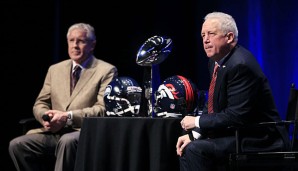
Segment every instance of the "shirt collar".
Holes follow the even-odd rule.
[[[72,70],[74,70],[75,66],[78,65],[83,69],[86,68],[87,63],[91,60],[92,57],[89,57],[89,58],[82,63],[83,64],[78,64],[74,61],[72,59]]]

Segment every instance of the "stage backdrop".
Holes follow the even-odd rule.
[[[114,64],[118,68],[120,76],[130,76],[134,78],[142,85],[144,68],[135,63],[138,48],[149,38],[154,35],[167,36],[173,40],[173,48],[171,53],[165,61],[158,66],[160,76],[153,79],[159,78],[163,80],[168,77],[178,74],[187,77],[197,84],[198,88],[202,90],[208,90],[209,80],[207,66],[207,58],[202,47],[201,26],[204,17],[208,12],[220,11],[232,14],[238,24],[239,34],[239,43],[251,50],[261,65],[271,85],[277,106],[281,116],[285,119],[285,114],[290,85],[293,81],[298,87],[298,78],[296,74],[298,70],[298,45],[297,41],[298,35],[298,15],[297,11],[298,1],[294,0],[210,0],[206,1],[196,0],[183,1],[179,0],[155,0],[140,2],[133,0],[120,0],[95,2],[91,0],[79,1],[45,0],[41,1],[35,0],[26,1],[20,0],[2,0],[0,4],[2,20],[1,76],[1,98],[2,122],[1,127],[4,132],[0,142],[0,152],[5,160],[0,164],[9,166],[1,166],[13,171],[12,163],[8,155],[8,141],[21,134],[21,130],[18,123],[21,118],[32,117],[32,106],[42,86],[48,67],[52,64],[68,58],[66,40],[66,33],[69,25],[79,22],[91,23],[95,28],[97,36],[97,45],[94,56]]]
[[[298,38],[298,16],[297,9],[298,1],[292,0],[283,1],[277,0],[248,0],[244,1],[230,0],[226,1],[218,1],[218,8],[217,10],[226,12],[232,14],[237,22],[239,30],[239,43],[251,50],[256,57],[268,78],[271,85],[277,106],[282,117],[285,118],[286,108],[291,83],[295,83],[298,88]]]

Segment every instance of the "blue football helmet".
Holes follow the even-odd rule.
[[[105,90],[104,96],[104,100],[106,111],[106,115],[109,116],[136,116],[138,115],[140,110],[141,100],[142,89],[137,82],[137,81],[130,77],[122,76],[124,77],[118,77],[111,81],[108,85]]]
[[[182,76],[178,75],[174,75],[174,76],[169,77],[163,81],[163,82],[158,88],[158,89],[155,93],[155,98],[154,113],[155,111],[157,117],[182,117],[186,115],[195,115],[195,112],[198,105],[198,90],[195,84],[190,80]]]

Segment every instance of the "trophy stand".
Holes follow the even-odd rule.
[[[171,39],[159,36],[154,36],[150,38],[140,47],[140,48],[137,54],[136,63],[139,65],[144,66],[144,74],[143,81],[145,92],[145,97],[147,100],[147,115],[152,118],[156,117],[154,111],[154,104],[153,106],[155,100],[153,94],[156,90],[160,83],[159,64],[164,61],[171,51],[172,45],[172,41]]]
[[[153,94],[157,89],[157,88],[160,84],[160,78],[159,69],[159,65],[151,65],[153,66],[148,66],[144,67],[144,71],[143,84],[145,92],[145,97],[147,100],[147,115],[150,117],[156,117],[155,113],[154,112],[154,107],[155,101],[154,94]]]

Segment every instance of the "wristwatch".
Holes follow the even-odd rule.
[[[70,126],[71,124],[72,126],[73,120],[73,115],[71,111],[67,112],[67,120],[66,125]]]
[[[67,119],[70,120],[68,119],[72,120],[72,113],[71,112],[67,112]]]

